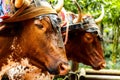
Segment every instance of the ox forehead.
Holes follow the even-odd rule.
[[[34,18],[37,19],[39,19],[40,20],[44,18],[45,17],[49,17],[50,20],[52,25],[53,30],[57,33],[60,40],[57,41],[57,43],[59,47],[63,47],[64,46],[62,41],[62,37],[60,23],[61,25],[61,19],[55,14],[43,14],[45,15],[41,15]],[[7,27],[8,26],[9,28],[10,25],[5,24],[3,25]],[[1,24],[2,24],[2,23],[1,22]],[[4,29],[3,28],[3,30],[4,30]],[[1,29],[1,31],[2,31],[2,30]]]
[[[44,18],[42,17],[49,17],[50,19],[54,30],[60,31],[60,26],[59,25],[61,24],[61,20],[57,15],[53,14],[45,14],[47,15],[42,15],[35,18],[41,19],[40,20]]]
[[[79,29],[79,30],[88,32],[97,34],[97,36],[99,40],[103,40],[99,29],[95,22],[94,18],[90,17],[91,16],[87,16],[83,18],[83,21],[78,23],[69,25],[69,31],[75,30]],[[66,30],[66,26],[64,27],[62,27],[61,30],[63,32],[67,31]]]
[[[64,47],[63,43],[62,39],[63,41],[62,37],[60,23],[61,25],[61,20],[57,15],[53,14],[47,14],[45,15],[44,15],[36,17],[37,18],[41,20],[42,19],[44,18],[42,17],[49,17],[51,21],[52,26],[54,31],[57,33],[60,40],[57,41],[58,46],[60,47]]]

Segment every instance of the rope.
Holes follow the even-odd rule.
[[[67,43],[68,39],[69,27],[69,22],[68,20],[67,25],[66,32],[64,44],[65,46]]]
[[[68,17],[68,14],[66,18],[67,23],[66,26],[67,28],[66,29],[65,38],[64,45],[66,45],[68,40],[69,28],[69,23],[70,25],[69,21],[70,21]]]
[[[29,2],[25,0],[25,1],[22,7],[17,10],[14,14],[14,15],[10,17],[13,18],[17,16],[25,10],[23,9],[25,9],[29,6],[31,5],[28,3]]]
[[[9,18],[2,21],[6,23],[11,22],[15,22],[22,21],[34,18],[34,17],[46,14],[53,14],[51,13],[56,14],[56,11],[55,10],[51,8],[45,7],[42,6],[38,7],[31,6],[29,7],[30,4],[27,2],[25,2],[23,6],[17,11],[16,10],[15,14],[12,14],[14,15]],[[27,9],[26,10],[26,8],[27,8]]]

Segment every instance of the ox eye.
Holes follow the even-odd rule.
[[[43,28],[43,26],[40,22],[39,20],[35,20],[34,23],[38,28]]]
[[[39,28],[43,28],[43,25],[39,24],[34,24]]]
[[[92,39],[91,37],[86,37],[88,41]]]
[[[60,18],[57,18],[59,24],[60,23],[62,22]]]
[[[87,33],[86,32],[84,40],[88,43],[91,43],[93,40],[93,38],[91,34]]]

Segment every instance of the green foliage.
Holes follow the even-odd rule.
[[[120,53],[118,52],[120,49],[119,45],[120,45],[119,43],[120,39],[120,22],[119,24],[120,20],[120,11],[119,7],[120,9],[120,4],[119,0],[113,0],[115,1],[111,0],[113,1],[107,1],[106,4],[107,2],[106,7],[106,16],[107,16],[104,20],[104,25],[107,27],[111,28],[112,30],[113,43],[113,47],[111,48],[112,52],[111,58],[113,63],[116,63],[117,61],[118,55],[120,55]],[[105,36],[107,36],[106,34]]]

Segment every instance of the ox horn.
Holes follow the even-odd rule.
[[[18,8],[19,8],[23,5],[24,1],[25,0],[15,0],[15,7]]]
[[[78,16],[75,22],[75,20],[72,22],[76,23],[81,21],[82,17],[82,10],[77,1],[75,0],[73,0],[73,1],[77,7],[78,9]]]
[[[32,0],[15,0],[15,4],[14,2],[16,8],[21,8],[26,1],[27,5],[30,5],[31,1]],[[12,1],[13,1],[14,0],[12,0]]]
[[[95,20],[96,23],[98,23],[103,19],[104,15],[104,7],[105,6],[101,5],[102,11],[101,15],[96,19]]]
[[[59,13],[61,10],[64,4],[64,0],[58,0],[58,2],[54,7],[57,13]]]

